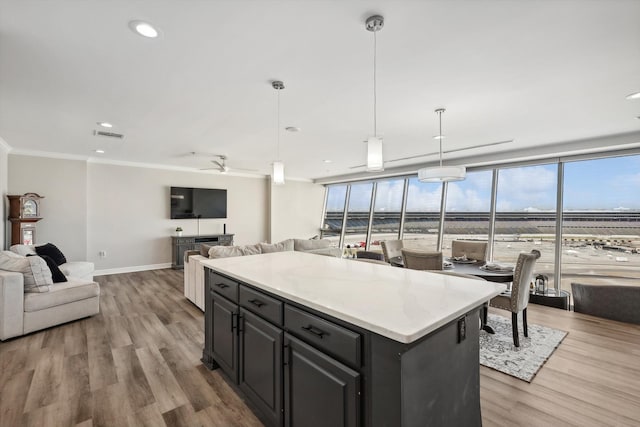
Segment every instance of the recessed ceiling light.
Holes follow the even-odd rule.
[[[106,128],[111,128],[114,126],[110,123],[106,122],[97,122],[98,125]]]
[[[159,33],[157,29],[150,24],[146,22],[138,20],[133,21],[129,22],[129,26],[133,31],[142,36],[149,38],[154,38],[158,37]]]
[[[640,99],[640,92],[636,92],[636,93],[629,94],[626,98],[628,100],[636,99]]]
[[[332,160],[328,159],[323,160],[324,163],[332,163]]]
[[[437,136],[433,136],[433,139],[437,140],[444,139],[447,137],[444,135],[435,135]]]
[[[105,152],[104,150],[100,149],[96,149],[95,152],[99,154],[104,154]]]
[[[298,127],[292,126],[288,126],[290,127],[286,127],[285,130],[291,132],[300,132],[301,129]]]

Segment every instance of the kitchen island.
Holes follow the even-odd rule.
[[[505,289],[505,285],[376,264],[296,252],[275,253],[231,258],[202,260],[205,267],[205,346],[202,360],[210,369],[219,368],[266,426],[372,426],[481,425],[479,390],[479,310],[484,303]]]

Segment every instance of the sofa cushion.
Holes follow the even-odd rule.
[[[67,262],[59,266],[60,270],[65,276],[70,277],[74,277],[79,278],[88,276],[92,276],[95,269],[94,263],[85,261],[70,261],[72,262]]]
[[[310,250],[304,251],[304,252],[312,254],[328,256],[337,257],[341,257],[342,255],[342,251],[340,248],[332,247],[324,247],[326,248],[321,248]]]
[[[243,255],[252,255],[261,254],[261,248],[259,244],[255,244],[253,245],[249,245],[239,246],[241,250]]]
[[[326,239],[294,239],[294,250],[299,251],[305,251],[326,248],[331,246],[331,241]]]
[[[15,253],[22,256],[26,256],[30,254],[36,254],[36,252],[33,245],[29,245],[17,244],[12,246],[11,245],[10,250]]]
[[[46,243],[46,244],[34,247],[37,254],[41,256],[44,255],[49,256],[58,266],[67,262],[66,258],[62,252],[52,243]]]
[[[60,270],[58,266],[52,258],[46,255],[35,255],[29,254],[28,256],[39,256],[45,261],[51,272],[53,283],[57,283],[66,282],[67,280],[64,274]]]
[[[209,251],[209,258],[215,259],[216,258],[221,258],[241,256],[243,255],[241,248],[237,246],[212,246]]]
[[[0,254],[0,269],[10,271],[22,273],[24,277],[24,293],[40,293],[49,291],[49,286],[53,284],[51,272],[45,261],[40,256],[31,256],[29,257],[17,255],[16,253],[8,251],[2,251]]]
[[[268,253],[288,251],[293,251],[294,243],[293,239],[288,239],[274,244],[264,243],[258,243],[261,249],[261,253]]]
[[[24,304],[24,312],[31,312],[37,311],[97,296],[101,293],[98,283],[79,279],[71,278],[66,282],[51,285],[51,289],[49,293],[35,294],[31,294],[25,295]]]

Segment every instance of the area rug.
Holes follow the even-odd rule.
[[[520,317],[518,321],[520,332],[520,347],[516,348],[513,344],[511,319],[502,316],[489,314],[488,323],[495,331],[493,335],[480,330],[480,364],[518,378],[530,383],[539,370],[565,337],[567,332],[547,327],[531,324],[527,325],[529,337],[525,338],[522,334],[522,322]]]

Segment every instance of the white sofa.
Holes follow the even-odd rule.
[[[204,244],[200,251],[186,251],[184,257],[184,296],[203,311],[205,307],[204,296],[204,266],[200,261],[212,258],[217,258],[234,256],[257,255],[263,253],[293,250],[328,256],[340,257],[342,252],[339,248],[331,247],[331,242],[327,240],[307,239],[289,239],[276,244],[271,244],[261,243],[253,245],[235,246],[215,246],[209,247]]]
[[[58,266],[61,271],[65,276],[83,279],[89,281],[93,281],[93,277],[95,269],[94,263],[86,261],[68,261]],[[24,256],[36,254],[35,247],[34,245],[26,245],[19,244],[10,246],[10,250],[16,254]]]
[[[89,316],[99,313],[99,303],[100,289],[98,283],[93,281],[93,263],[69,263],[62,271],[66,278],[66,282],[54,283],[50,269],[40,257],[24,257],[13,251],[1,251],[0,256],[2,260],[0,272],[0,341]],[[75,277],[70,274],[78,274],[82,277]]]

